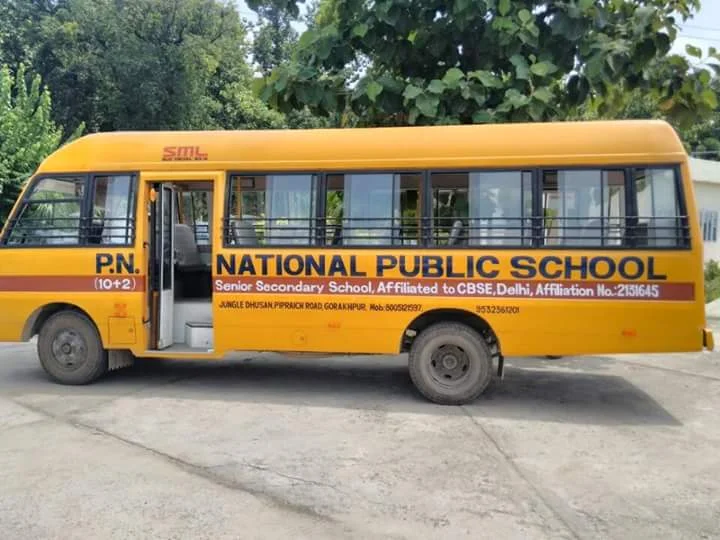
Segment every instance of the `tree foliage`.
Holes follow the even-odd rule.
[[[0,68],[0,222],[4,222],[25,181],[34,171],[43,159],[59,146],[63,138],[62,129],[51,119],[51,98],[49,90],[42,86],[40,77],[34,74],[29,85],[26,80],[26,71],[22,64],[14,75],[6,64]],[[82,126],[69,137],[77,137]]]
[[[535,0],[377,0],[370,5],[362,0],[323,0],[315,24],[301,36],[292,61],[275,69],[262,86],[262,98],[284,111],[306,106],[318,115],[348,113],[367,125],[480,123],[498,121],[537,121],[571,117],[589,103],[604,116],[619,110],[612,96],[619,91],[652,93],[662,105],[664,114],[684,126],[715,108],[716,97],[709,87],[710,73],[705,65],[683,72],[682,58],[670,56],[664,70],[648,70],[653,61],[666,56],[677,34],[677,17],[686,18],[699,6],[698,0],[595,1]]]
[[[718,103],[712,112],[700,118],[690,126],[681,129],[681,135],[688,151],[703,159],[709,159],[720,161],[720,103]],[[720,96],[720,78],[717,77],[711,81],[711,87],[717,96]]]
[[[289,61],[298,37],[297,33],[292,26],[293,19],[286,9],[281,8],[273,2],[258,4],[255,8],[260,20],[253,40],[252,51],[254,60],[262,73],[268,74],[275,68]]]
[[[0,4],[0,58],[7,58],[13,67],[24,61],[43,78],[53,92],[53,117],[60,125],[74,127],[84,123],[90,131],[162,129],[249,129],[321,126],[327,123],[301,108],[286,115],[271,109],[253,93],[253,72],[250,65],[251,46],[248,41],[248,31],[232,0],[34,0],[9,0]],[[267,35],[283,43],[268,45],[265,62],[268,69],[287,60],[294,36],[290,35]],[[292,16],[280,5],[273,7],[275,0],[263,0],[263,6],[255,6],[263,13],[279,17],[284,26]]]
[[[707,75],[701,75],[703,85],[708,84],[712,94],[705,89],[705,95],[700,97],[707,100],[707,106],[714,106],[711,111],[701,114],[696,114],[689,107],[669,119],[681,136],[687,151],[706,159],[720,160],[720,105],[713,95],[720,96],[720,78],[707,79]],[[628,91],[622,83],[605,93],[602,100],[590,100],[580,109],[577,119],[588,120],[607,118],[623,119],[638,118],[667,119],[666,112],[668,104],[664,102],[662,94],[639,88]],[[654,59],[648,66],[646,74],[649,80],[663,81],[704,66],[711,69],[713,56],[699,60],[698,65],[691,65],[689,59],[675,56]],[[688,46],[690,53],[696,53],[695,47]],[[712,47],[709,54],[716,55]]]
[[[0,2],[0,63],[27,64],[52,89],[52,117],[59,125],[71,128],[85,123],[91,132],[124,129],[242,129],[417,124],[645,117],[667,118],[678,128],[690,151],[710,153],[720,149],[717,96],[718,53],[711,48],[705,58],[697,47],[688,47],[689,58],[667,54],[676,36],[678,23],[697,9],[700,0],[542,0],[333,0],[309,0],[302,15],[297,0],[246,0],[261,18],[252,41],[233,0],[7,0]],[[302,18],[309,29],[298,39],[291,25]],[[264,75],[254,82],[254,67]]]
[[[26,65],[31,65],[39,44],[37,30],[44,17],[51,16],[60,5],[64,4],[66,0],[1,0],[0,5],[0,64],[13,66]]]
[[[271,110],[252,93],[252,72],[248,64],[249,48],[246,29],[232,0],[25,0],[10,0],[0,6],[0,55],[11,57],[14,64],[19,50],[54,91],[54,119],[69,127],[85,121],[91,131],[130,129],[270,128],[283,126],[284,116]]]
[[[222,87],[219,91],[219,99],[212,115],[217,126],[222,128],[229,127],[236,129],[278,129],[286,126],[286,118],[282,113],[269,109],[266,104],[259,100],[248,85],[247,81],[235,81]]]
[[[70,0],[51,17],[46,17],[40,30],[41,44],[36,56],[36,65],[52,89],[56,104],[56,118],[64,125],[76,125],[85,120],[90,130],[139,129],[173,129],[202,127],[213,123],[213,112],[222,107],[220,89],[212,87],[214,79],[232,83],[251,78],[246,62],[245,30],[233,5],[213,0],[127,0],[121,3],[110,0]]]

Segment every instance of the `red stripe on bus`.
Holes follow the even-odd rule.
[[[19,292],[88,292],[92,291],[103,292],[137,292],[145,290],[145,276],[59,276],[0,276],[0,291]]]
[[[635,300],[660,300],[691,301],[695,299],[695,287],[693,283],[562,281],[484,280],[363,278],[354,277],[341,278],[269,277],[213,277],[215,293],[364,295],[369,296],[433,296],[479,298],[525,298]],[[0,291],[21,292],[137,292],[145,290],[145,276],[0,276]]]
[[[693,283],[566,281],[539,280],[535,281],[511,280],[486,280],[375,278],[350,277],[346,278],[290,277],[216,277],[212,279],[215,293],[233,294],[305,294],[309,295],[326,294],[332,295],[457,297],[476,298],[527,298],[629,300],[658,300],[691,301],[695,299],[695,287]]]

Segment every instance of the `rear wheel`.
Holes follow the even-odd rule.
[[[39,333],[38,342],[38,354],[42,367],[53,380],[62,384],[75,385],[87,384],[97,379],[107,372],[108,366],[108,357],[95,326],[85,315],[72,311],[62,311],[51,316],[43,325]]]
[[[413,342],[409,355],[409,370],[412,381],[421,394],[431,401],[442,405],[459,405],[470,402],[482,394],[491,381],[493,372],[493,359],[492,354],[486,342],[480,334],[468,326],[458,323],[437,323],[422,331]]]

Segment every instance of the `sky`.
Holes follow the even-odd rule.
[[[715,47],[720,51],[720,0],[701,0],[702,7],[694,16],[685,23],[681,25],[681,29],[670,53],[685,54],[685,45],[690,44],[700,47],[706,54],[708,47]]]
[[[715,47],[720,51],[720,0],[701,0],[702,7],[692,18],[682,25],[678,37],[672,47],[671,53],[686,55],[685,50],[686,45],[690,44],[700,47],[706,54],[708,47]],[[244,0],[235,0],[242,17],[252,21],[258,20],[256,14],[248,8]],[[306,27],[300,23],[293,25],[300,32]]]

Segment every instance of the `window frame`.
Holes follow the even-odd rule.
[[[111,248],[131,248],[136,246],[139,205],[138,203],[140,171],[84,171],[82,172],[44,173],[32,177],[25,188],[22,196],[8,218],[0,242],[0,249],[86,249]],[[71,178],[83,178],[83,196],[80,200],[80,214],[79,242],[75,244],[8,244],[8,239],[17,223],[19,218],[29,203],[36,187],[40,182],[46,179],[68,179]],[[130,190],[133,210],[128,216],[133,225],[132,232],[129,236],[129,243],[118,243],[108,244],[104,243],[92,244],[88,243],[88,223],[91,219],[96,187],[95,178],[108,176],[129,176],[131,180]]]
[[[326,177],[330,173],[313,171],[304,170],[261,170],[257,171],[247,170],[228,170],[225,177],[224,201],[223,199],[221,226],[222,247],[228,249],[236,249],[248,246],[238,246],[229,242],[228,228],[231,220],[236,219],[232,217],[231,206],[233,191],[233,177],[266,177],[275,175],[292,176],[310,176],[315,178],[315,200],[313,204],[315,215],[309,217],[309,223],[314,221],[315,233],[307,235],[312,238],[312,242],[306,245],[277,243],[271,244],[259,244],[251,249],[275,249],[320,248],[327,247],[320,241],[324,238],[321,233],[325,230],[324,216],[325,206],[325,201],[321,196],[325,197]],[[318,212],[322,204],[322,215]]]
[[[425,240],[425,230],[428,226],[424,224],[428,208],[426,199],[421,201],[421,209],[420,242],[416,245],[395,246],[391,244],[383,245],[340,245],[334,246],[326,243],[326,216],[328,176],[361,174],[385,174],[398,175],[402,174],[417,175],[420,181],[418,187],[419,191],[425,189],[430,179],[426,169],[354,169],[320,170],[301,169],[292,171],[278,170],[246,170],[240,171],[236,170],[228,171],[226,175],[225,198],[223,206],[222,229],[222,248],[227,249],[237,249],[241,247],[230,243],[227,231],[231,217],[232,178],[238,176],[309,175],[317,178],[315,189],[316,200],[314,201],[315,215],[308,219],[314,221],[315,231],[311,242],[306,245],[290,244],[264,244],[255,246],[251,249],[287,249],[308,248],[331,249],[358,249],[362,250],[373,249],[395,249],[410,248],[414,249],[426,247]]]
[[[427,190],[425,171],[420,170],[404,169],[393,170],[391,169],[368,169],[358,170],[350,169],[324,172],[323,177],[326,182],[323,186],[323,191],[320,196],[326,205],[327,202],[327,176],[372,175],[389,175],[393,177],[393,182],[398,177],[405,175],[419,177],[418,189],[419,195]],[[431,216],[426,216],[425,202],[418,197],[420,204],[421,217],[419,216],[420,227],[419,228],[419,243],[415,245],[371,244],[342,244],[335,246],[324,243],[319,244],[320,247],[330,248],[347,249],[355,248],[364,249],[400,249],[410,247],[423,247],[424,236],[423,233],[425,228],[422,222],[426,219],[431,219]],[[324,207],[322,215],[318,214],[318,220],[322,221],[322,225],[317,227],[323,232],[322,240],[327,240],[326,232],[325,211]],[[391,226],[390,237],[395,240]],[[391,216],[386,219],[392,222],[395,218]],[[379,217],[374,219],[385,220],[385,217]],[[343,192],[346,186],[343,185]],[[398,194],[400,196],[401,189]]]
[[[638,221],[637,193],[634,172],[639,169],[661,169],[672,170],[673,176],[674,188],[678,210],[678,214],[674,219],[679,220],[678,229],[681,236],[680,241],[674,246],[637,246],[637,237],[633,234],[628,237],[628,245],[619,247],[623,249],[659,251],[690,251],[693,246],[693,237],[688,212],[686,193],[683,187],[680,164],[676,163],[663,163],[637,164],[626,165],[625,187],[626,191],[626,200],[631,206],[632,214],[629,208],[627,216],[631,219],[632,226],[637,227]],[[700,241],[702,245],[702,232],[700,231]],[[687,237],[682,233],[687,230]]]
[[[537,204],[540,200],[540,213],[542,213],[542,199],[538,195],[538,167],[532,166],[524,167],[486,167],[480,168],[474,167],[445,169],[428,169],[425,188],[429,198],[428,207],[424,209],[423,220],[430,220],[427,225],[428,231],[428,243],[420,246],[426,248],[448,250],[505,250],[512,249],[516,250],[535,249],[536,230],[537,226],[536,221],[539,221],[542,235],[542,219],[536,217]],[[530,243],[526,245],[519,244],[491,245],[486,246],[478,245],[469,245],[451,246],[432,243],[434,212],[432,185],[432,174],[465,174],[470,175],[476,173],[501,173],[508,172],[530,173],[530,179],[532,214],[526,218],[530,221],[529,232]],[[542,176],[540,173],[539,179],[541,183]],[[521,217],[511,219],[525,219]],[[543,188],[540,184],[540,193]]]
[[[622,239],[621,245],[605,245],[604,241],[601,245],[546,245],[544,239],[545,231],[543,205],[544,182],[545,174],[549,172],[570,171],[597,171],[601,173],[605,171],[621,171],[624,179],[623,189],[624,193],[625,227],[629,228],[629,221],[637,225],[637,202],[635,190],[635,184],[632,180],[632,171],[642,166],[613,165],[591,166],[574,166],[545,166],[535,168],[537,179],[534,185],[534,215],[531,220],[536,221],[536,234],[533,238],[532,249],[559,250],[590,250],[615,251],[627,249],[636,249],[631,245],[633,237],[626,232]],[[601,195],[601,213],[603,210],[602,205],[604,201]],[[667,168],[658,166],[654,168]]]
[[[281,249],[302,247],[315,249],[350,250],[405,250],[430,249],[440,251],[472,250],[479,251],[499,251],[503,250],[526,251],[600,251],[607,252],[630,251],[691,251],[694,241],[687,211],[687,200],[681,174],[681,163],[675,162],[641,163],[627,162],[577,165],[558,164],[526,165],[495,167],[450,167],[428,168],[413,167],[392,169],[385,168],[349,169],[301,169],[289,171],[268,169],[254,170],[227,170],[226,177],[225,198],[222,210],[222,249],[238,249],[242,247],[234,245],[228,241],[227,229],[231,216],[232,176],[266,176],[275,174],[312,175],[317,176],[315,214],[309,218],[317,224],[313,241],[305,246],[278,244],[252,246],[257,250]],[[543,176],[545,172],[563,170],[622,171],[624,175],[625,217],[625,226],[631,229],[638,224],[636,187],[634,180],[635,169],[672,169],[679,212],[679,224],[680,242],[673,246],[638,246],[635,234],[626,232],[621,245],[584,246],[580,245],[545,245],[543,239]],[[531,175],[532,203],[533,214],[527,218],[531,223],[531,241],[528,245],[516,244],[481,246],[460,245],[456,246],[438,245],[432,244],[433,198],[431,178],[433,174],[446,174],[496,172],[520,172],[529,171]],[[329,245],[326,241],[326,218],[327,176],[348,174],[403,174],[419,176],[421,195],[420,204],[421,214],[419,218],[420,240],[417,245]]]
[[[124,234],[129,241],[125,243],[107,243],[89,244],[90,246],[103,247],[130,247],[135,245],[135,239],[138,220],[137,218],[138,206],[138,181],[139,175],[134,173],[118,173],[94,172],[89,175],[88,185],[90,190],[86,198],[87,207],[82,210],[87,212],[86,219],[91,223],[93,218],[92,214],[95,204],[95,200],[97,185],[97,177],[128,176],[130,179],[130,184],[128,192],[130,203],[126,217],[128,227],[132,227],[131,234]],[[84,238],[81,234],[81,238],[87,242],[87,229]]]

